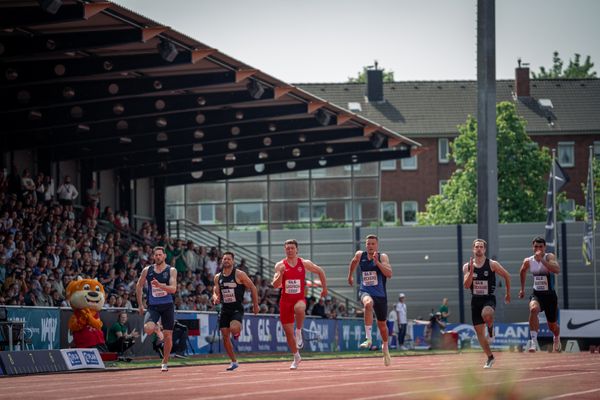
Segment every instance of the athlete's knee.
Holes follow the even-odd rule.
[[[539,315],[540,310],[539,305],[535,302],[533,302],[529,304],[530,314],[536,316],[538,313]]]
[[[494,317],[494,309],[491,307],[487,306],[483,308],[481,315],[484,319],[489,320],[489,319]],[[490,321],[485,321],[488,322]]]
[[[302,301],[298,301],[294,306],[294,312],[296,313],[300,313],[304,314],[306,309],[306,304]]]
[[[365,309],[373,310],[372,309],[374,304],[372,299],[371,298],[367,298],[363,300],[363,302]]]
[[[150,321],[151,322],[146,322],[144,325],[144,332],[148,335],[149,335],[155,332],[156,328],[156,324],[154,322]]]
[[[238,321],[232,321],[230,324],[230,332],[235,335],[241,332],[241,323]]]

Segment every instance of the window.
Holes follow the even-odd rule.
[[[575,221],[575,219],[572,213],[575,209],[575,201],[572,199],[565,199],[567,200],[558,204],[559,215],[561,216],[563,221],[570,222]]]
[[[263,222],[263,210],[262,203],[245,203],[240,204],[234,204],[234,216],[236,224],[259,224]]]
[[[361,164],[351,164],[349,165],[344,165],[344,170],[347,171],[351,171],[351,169],[356,172],[361,170]]]
[[[382,171],[395,171],[396,169],[396,160],[385,160],[387,161],[382,161],[380,166]]]
[[[600,157],[600,141],[595,141],[593,144],[593,153],[595,158],[599,159]]]
[[[439,180],[439,194],[443,194],[444,190],[444,186],[448,183],[448,180]]]
[[[558,153],[557,155],[559,164],[563,167],[575,167],[574,150],[574,142],[558,142]]]
[[[402,221],[403,225],[413,225],[417,223],[418,202],[414,201],[403,201],[402,204]]]
[[[362,110],[361,104],[358,102],[348,102],[348,110],[357,113],[361,112]]]
[[[402,158],[401,161],[401,169],[404,170],[416,170],[417,168],[417,156],[411,156],[413,157],[406,158]]]
[[[438,159],[439,163],[448,163],[449,161],[449,142],[447,138],[439,138],[438,141]]]
[[[315,221],[321,220],[321,218],[326,216],[326,203],[312,203],[312,220]],[[298,221],[310,221],[309,208],[309,203],[298,203]]]
[[[215,224],[215,204],[202,204],[198,206],[198,219],[200,224]]]
[[[354,220],[358,222],[362,220],[362,210],[361,203],[356,201],[354,203]],[[348,221],[352,221],[352,201],[349,201],[345,203],[345,220]]]
[[[166,217],[165,215],[166,220],[170,220],[185,219],[185,207],[182,205],[177,206],[169,205],[166,208]]]
[[[395,224],[397,219],[397,202],[381,202],[381,210],[382,220],[384,224]]]

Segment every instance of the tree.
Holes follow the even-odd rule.
[[[367,73],[365,72],[371,67],[365,66],[362,71],[357,74],[357,78],[348,77],[348,83],[366,83],[366,77]],[[392,71],[386,72],[386,70],[382,68],[383,78],[383,82],[394,82],[394,72]],[[375,68],[377,68],[378,64],[376,60],[375,63]]]
[[[548,71],[542,66],[539,73],[532,72],[533,79],[570,79],[593,78],[597,76],[595,71],[591,71],[594,65],[591,61],[590,56],[587,56],[583,65],[582,65],[580,60],[581,58],[580,54],[575,53],[574,60],[570,59],[568,67],[563,71],[564,62],[559,56],[558,50],[553,53],[553,65]]]
[[[546,216],[544,204],[548,173],[551,165],[551,157],[548,148],[540,148],[525,132],[525,121],[517,115],[515,104],[508,102],[500,102],[496,108],[496,113],[498,160],[498,197],[499,219],[500,223],[542,221]],[[444,188],[443,193],[429,197],[426,207],[426,211],[420,214],[418,220],[420,225],[464,224],[477,222],[477,121],[470,115],[465,124],[458,127],[459,135],[451,145],[451,157],[455,160],[457,168]]]

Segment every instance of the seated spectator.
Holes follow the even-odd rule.
[[[128,317],[128,312],[120,312],[118,319],[116,322],[112,324],[107,333],[106,342],[109,351],[116,352],[122,358],[127,350],[134,345],[135,339],[139,337],[139,333],[137,333],[135,327],[130,333],[127,325]]]

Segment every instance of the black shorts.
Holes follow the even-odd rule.
[[[157,323],[160,319],[164,330],[168,330],[172,331],[174,327],[175,317],[174,303],[166,303],[168,304],[149,305],[146,313],[144,319],[144,324],[150,321]]]
[[[242,323],[243,316],[244,314],[243,309],[235,309],[231,310],[221,310],[219,318],[219,328],[230,328],[230,323],[234,320],[238,321]]]
[[[554,323],[557,321],[558,305],[557,293],[553,290],[548,292],[542,292],[534,290],[532,295],[530,296],[530,300],[536,300],[540,305],[540,311],[545,312],[547,322]]]
[[[495,295],[490,295],[488,296],[472,296],[471,303],[471,308],[472,320],[473,326],[484,324],[484,321],[481,314],[484,307],[489,306],[495,310],[496,304],[496,299]]]
[[[363,297],[369,295],[373,300],[373,309],[374,309],[377,321],[387,321],[387,298],[383,297],[375,297],[365,292],[360,291],[359,294],[362,303]]]

